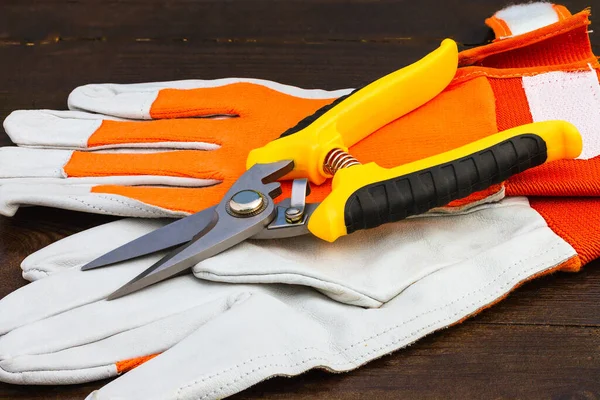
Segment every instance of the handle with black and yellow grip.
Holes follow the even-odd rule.
[[[454,200],[466,197],[472,193],[502,182],[511,176],[525,170],[554,160],[576,158],[582,150],[582,139],[576,127],[566,121],[548,121],[525,125],[504,131],[450,151],[390,169],[383,168],[374,163],[359,165],[339,170],[333,179],[332,192],[317,208],[311,216],[308,225],[308,230],[316,236],[328,241],[333,241],[339,237],[361,229],[372,228],[388,222],[392,222],[425,212],[433,208],[443,206]]]
[[[289,130],[280,138],[271,142],[265,146],[250,152],[247,161],[247,168],[258,163],[268,163],[286,160],[294,160],[294,170],[284,179],[307,178],[313,183],[321,184],[331,175],[323,170],[324,159],[331,150],[337,148],[347,151],[349,147],[396,119],[421,106],[439,94],[452,80],[457,70],[458,54],[456,42],[445,38],[440,47],[417,62],[385,76],[321,109]]]

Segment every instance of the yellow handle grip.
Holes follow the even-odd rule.
[[[269,163],[285,160],[294,160],[295,169],[286,179],[305,177],[315,184],[322,184],[329,175],[323,171],[323,163],[326,156],[332,149],[337,148],[347,151],[348,148],[383,126],[424,104],[442,91],[450,82],[456,73],[458,56],[457,45],[450,39],[445,39],[439,48],[415,63],[387,75],[356,91],[328,110],[305,128],[291,135],[272,141],[264,147],[250,151],[247,161],[247,169],[257,163]]]
[[[417,215],[498,183],[523,170],[555,160],[576,158],[582,151],[582,139],[574,125],[564,121],[548,121],[525,125],[501,132],[447,152],[390,169],[383,168],[374,163],[350,167],[338,171],[333,179],[332,192],[316,209],[309,220],[308,228],[314,235],[330,242],[355,230],[375,227],[388,222],[398,221],[412,215]]]

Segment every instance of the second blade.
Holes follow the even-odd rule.
[[[81,270],[85,271],[110,265],[181,245],[192,240],[198,233],[212,226],[216,217],[215,206],[176,221],[125,244],[99,257],[83,266]]]

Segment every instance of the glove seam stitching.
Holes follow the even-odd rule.
[[[221,274],[211,271],[202,271],[194,272],[194,275],[199,278],[217,282],[242,283],[248,283],[245,279],[250,278],[256,278],[276,276],[278,277],[288,275],[297,276],[312,281],[311,283],[317,282],[324,283],[323,287],[319,287],[311,285],[302,284],[300,285],[310,287],[316,290],[325,290],[336,295],[342,295],[347,293],[345,290],[351,291],[353,295],[357,297],[359,301],[361,297],[377,303],[381,306],[387,302],[384,300],[379,300],[370,295],[364,293],[356,289],[337,283],[313,277],[313,276],[304,274],[298,271],[275,272],[257,273],[256,272],[242,275],[226,274]],[[240,278],[240,276],[244,278],[243,280],[236,282],[236,278]],[[266,283],[259,281],[252,282],[250,283]],[[216,279],[209,279],[211,278],[218,278]]]
[[[141,207],[137,207],[127,203],[127,202],[116,199],[112,197],[101,195],[97,195],[106,200],[115,202],[126,207],[140,211],[150,213],[159,216],[167,216],[166,213],[153,210],[149,209],[145,209]],[[124,213],[120,213],[112,211],[108,211],[103,208],[99,207],[87,202],[82,199],[75,197],[69,196],[70,199],[77,201],[86,206],[99,211],[103,213],[120,216],[128,217],[131,215]]]

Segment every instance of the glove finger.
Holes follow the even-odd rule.
[[[64,270],[69,268],[80,267],[103,254],[141,236],[172,222],[172,219],[150,219],[126,218],[101,225],[72,235],[51,244],[35,252],[24,259],[21,265],[24,278],[33,281]]]
[[[132,119],[145,119],[226,115],[244,116],[267,105],[284,101],[289,107],[298,106],[298,98],[304,103],[308,100],[331,100],[348,93],[349,90],[328,91],[322,90],[308,90],[259,79],[227,78],[214,80],[195,80],[134,84],[91,84],[76,88],[69,96],[69,108],[73,110],[81,110]]]
[[[69,309],[13,330],[0,338],[0,380],[13,383],[38,384],[54,384],[77,383],[114,376],[136,366],[157,354],[166,350],[228,308],[227,291],[217,284],[208,284],[188,275],[176,278],[155,287],[145,293],[139,292],[120,301],[99,301]]]
[[[0,184],[19,183],[19,178],[34,178],[26,183],[44,183],[39,178],[84,178],[88,180],[73,180],[63,182],[67,184],[126,184],[135,177],[134,184],[158,184],[170,186],[204,186],[216,184],[223,180],[226,173],[240,175],[242,166],[227,165],[219,151],[180,150],[145,153],[136,153],[88,152],[64,150],[36,149],[16,147],[0,147]],[[123,181],[116,178],[122,177]]]
[[[0,301],[0,334],[6,333],[18,327],[88,304],[101,300],[134,277],[160,258],[160,254],[154,254],[108,268],[104,268],[88,271],[82,271],[78,268],[67,269],[27,285],[8,295]]]
[[[164,210],[182,213],[194,212],[218,203],[229,186],[244,170],[244,166],[224,160],[219,150],[209,152],[189,150],[149,153],[120,153],[86,152],[9,147],[0,149],[0,199],[6,214],[14,214],[18,204],[56,205],[65,208],[128,216],[137,216],[154,213],[154,217],[176,216]],[[135,203],[121,204],[119,198],[134,199]],[[136,201],[151,206],[135,211],[139,206]],[[205,191],[192,188],[211,186]],[[91,192],[95,198],[89,202]],[[156,206],[161,210],[152,210]]]
[[[179,151],[156,153],[102,153],[74,152],[67,150],[55,150],[8,147],[0,149],[0,213],[13,216],[20,204],[55,206],[68,209],[125,216],[174,217],[211,206],[219,202],[230,181],[234,180],[241,172],[235,171],[235,166],[220,167],[219,152]],[[185,187],[196,187],[212,186],[210,190],[197,192]]]
[[[180,218],[212,206],[218,203],[230,185],[226,183],[203,188],[181,188],[105,185],[80,185],[38,184],[34,185],[23,183],[4,185],[0,186],[0,214],[7,216],[13,216],[21,205],[45,206],[84,212],[127,217],[158,218]]]
[[[147,152],[153,149],[181,149],[214,150],[226,143],[229,136],[234,141],[241,136],[240,131],[248,131],[246,120],[239,118],[198,118],[147,121],[143,122],[123,120],[113,117],[76,111],[30,110],[18,110],[13,112],[4,120],[4,128],[13,142],[20,146],[65,149],[101,149],[122,148],[133,149],[140,148]],[[292,121],[287,124],[296,123]]]
[[[5,181],[1,183],[10,183],[7,180],[14,178],[66,178],[67,176],[63,168],[69,161],[73,152],[67,150],[43,149],[34,149],[15,147],[2,147],[0,150],[0,179]]]
[[[161,293],[170,293],[167,298],[180,298],[186,309],[185,296],[191,296],[199,285],[205,293],[211,293],[222,285],[198,281],[191,274],[180,279],[171,279],[140,292],[111,302],[105,301],[105,297],[140,273],[163,256],[165,251],[154,254],[103,268],[83,272],[78,268],[68,268],[25,286],[8,295],[0,301],[0,335],[39,321],[55,317],[59,318],[68,317],[77,309],[84,307],[98,307],[98,310],[106,310],[106,317],[122,315],[125,321],[130,313],[130,320],[135,320],[143,314],[150,318],[153,311],[166,310],[174,306],[161,306]],[[132,237],[143,233],[155,224],[138,223],[130,230],[130,222],[120,222],[113,225],[97,228],[90,234],[83,234],[45,250],[36,258],[50,257],[58,252],[57,258],[62,261],[77,251],[70,250],[70,254],[63,255],[64,249],[69,246],[91,246],[90,240],[98,241],[120,228],[128,229],[127,233],[117,232],[118,239],[107,239],[110,244],[119,244]],[[101,311],[81,315],[81,319],[100,315]],[[94,256],[84,251],[85,256]],[[153,304],[150,308],[144,304]]]
[[[4,129],[14,143],[18,145],[36,147],[69,148],[86,148],[88,139],[102,124],[102,120],[117,120],[117,118],[84,112],[76,111],[32,110],[16,110],[7,116],[3,123]]]
[[[318,305],[332,315],[340,315],[344,306],[326,299],[317,293],[307,288],[284,285],[265,288],[249,287],[232,296],[228,310],[200,328],[172,348],[107,385],[87,398],[101,400],[117,398],[159,400],[218,399],[236,393],[267,378],[280,374],[294,375],[320,364],[324,355],[319,353],[319,349],[327,349],[330,336],[322,325],[310,318],[309,314],[285,304],[282,300],[298,299],[306,304]]]

